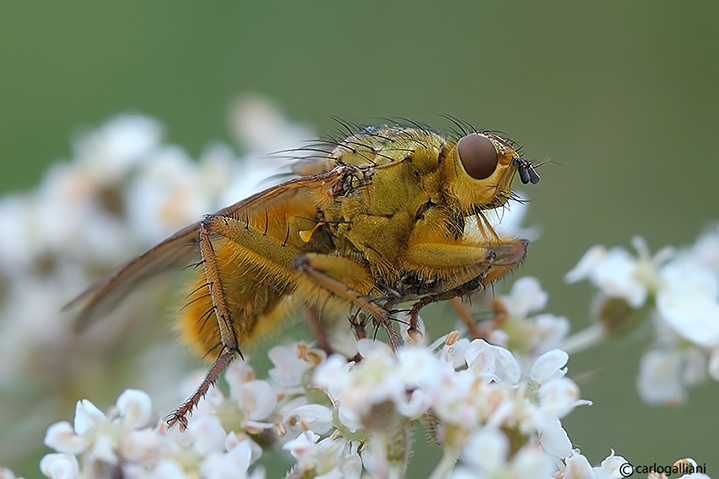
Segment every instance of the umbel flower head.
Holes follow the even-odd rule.
[[[247,363],[233,363],[227,375],[230,391],[229,397],[214,389],[192,419],[187,431],[168,430],[153,412],[149,395],[137,390],[125,390],[109,414],[104,414],[86,399],[77,403],[74,425],[62,420],[48,428],[44,443],[55,451],[42,461],[43,472],[49,477],[79,477],[83,470],[122,470],[127,477],[229,477],[263,477],[263,468],[252,467],[264,451],[257,443],[260,438],[281,442],[296,462],[292,473],[300,477],[360,477],[363,469],[380,475],[389,470],[404,470],[409,445],[396,438],[405,436],[413,421],[431,414],[437,442],[464,465],[494,470],[513,464],[522,456],[522,467],[536,467],[551,472],[555,461],[574,454],[560,420],[578,405],[589,403],[579,399],[578,387],[566,377],[566,354],[556,349],[539,357],[526,377],[509,351],[478,339],[466,345],[463,364],[456,369],[445,350],[453,346],[442,342],[438,348],[405,346],[395,354],[383,344],[364,339],[357,345],[364,359],[356,364],[337,354],[319,362],[298,358],[296,352],[308,351],[305,345],[273,348],[271,354],[277,361],[271,375],[283,381],[258,380]],[[491,462],[484,462],[482,451],[492,442],[498,449]],[[390,454],[382,444],[398,448]],[[296,385],[293,393],[287,385]]]
[[[646,401],[653,404],[686,402],[686,388],[704,382],[708,377],[719,381],[719,243],[719,228],[714,228],[700,236],[694,245],[682,249],[664,248],[652,257],[644,239],[637,237],[631,239],[638,256],[633,256],[623,248],[607,249],[600,245],[590,249],[566,278],[570,283],[587,278],[597,289],[598,298],[597,319],[606,335],[613,335],[632,322],[634,326],[647,319],[652,321],[653,344],[640,360],[640,369],[637,385],[640,396]]]

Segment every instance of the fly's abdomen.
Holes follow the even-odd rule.
[[[318,213],[310,204],[291,203],[270,209],[255,211],[251,215],[215,220],[223,226],[222,234],[214,233],[211,238],[221,285],[211,285],[222,288],[230,317],[230,332],[234,334],[240,347],[253,341],[262,333],[273,328],[286,311],[291,302],[289,297],[300,284],[307,281],[295,267],[296,257],[309,252],[325,252],[330,247],[324,231],[317,228],[318,221],[311,216]],[[198,353],[203,355],[222,343],[210,287],[205,273],[204,264],[200,264],[188,289],[192,291],[183,310],[180,325],[183,338]]]

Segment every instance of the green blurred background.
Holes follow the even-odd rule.
[[[378,123],[382,117],[406,117],[445,128],[449,124],[437,115],[444,112],[481,126],[507,131],[524,146],[526,158],[558,162],[541,169],[542,183],[525,191],[532,200],[527,224],[539,226],[542,232],[518,275],[536,275],[551,295],[548,311],[569,316],[577,330],[588,322],[589,286],[563,284],[563,276],[592,244],[627,245],[632,234],[645,235],[653,251],[666,244],[686,245],[717,218],[716,182],[719,177],[715,140],[719,107],[719,3],[710,1],[508,2],[215,2],[86,2],[3,2],[0,6],[0,130],[2,137],[0,192],[28,189],[37,183],[49,162],[70,156],[69,140],[80,126],[96,125],[114,114],[130,111],[152,115],[164,122],[170,139],[196,155],[208,140],[229,140],[226,115],[230,103],[239,93],[262,93],[277,101],[292,120],[314,125],[321,134],[336,130],[332,115],[359,123]],[[570,371],[580,382],[583,396],[596,404],[576,411],[564,422],[570,436],[595,465],[613,449],[635,464],[668,463],[686,455],[708,465],[708,474],[719,476],[716,440],[718,386],[712,383],[691,391],[689,403],[682,407],[648,407],[639,401],[634,385],[639,357],[647,342],[635,338],[617,341],[571,358]],[[413,460],[413,477],[426,477],[429,466],[418,453]],[[6,464],[31,477],[38,471],[27,465]]]

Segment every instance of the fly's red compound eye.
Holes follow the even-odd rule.
[[[492,142],[487,137],[474,133],[465,136],[460,139],[457,147],[460,160],[466,172],[473,178],[479,180],[485,179],[492,175],[496,168],[498,162],[498,158],[496,150]]]

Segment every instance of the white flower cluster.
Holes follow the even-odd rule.
[[[303,346],[273,348],[269,355],[275,365],[268,380],[258,380],[247,362],[235,362],[228,370],[229,396],[214,388],[191,419],[187,431],[166,430],[163,422],[154,422],[150,399],[145,393],[131,389],[122,394],[110,414],[105,415],[86,399],[77,403],[74,425],[62,421],[48,428],[44,443],[56,451],[41,461],[42,472],[52,479],[82,477],[82,471],[119,471],[126,478],[263,477],[262,467],[250,468],[263,452],[258,443],[280,441],[296,462],[290,477],[360,478],[364,469],[373,477],[400,477],[406,468],[410,446],[408,434],[413,421],[423,417],[435,441],[443,447],[446,457],[435,472],[436,477],[479,478],[499,477],[512,470],[515,477],[551,477],[561,459],[567,459],[568,467],[583,457],[573,449],[560,420],[583,402],[576,384],[566,377],[566,353],[555,349],[540,356],[525,374],[509,350],[478,340],[470,342],[452,334],[434,347],[405,346],[395,354],[384,344],[362,339],[357,346],[364,359],[357,364],[335,354],[326,360],[323,353]],[[611,467],[604,465],[590,477],[610,478],[622,458],[610,456]],[[460,466],[453,468],[459,456]]]
[[[51,479],[85,478],[90,472],[129,478],[265,478],[264,467],[255,465],[268,445],[278,442],[296,460],[287,477],[330,479],[372,477],[404,477],[409,455],[409,431],[414,420],[421,419],[445,454],[430,477],[460,479],[520,477],[579,479],[609,479],[622,477],[627,460],[612,453],[596,468],[572,445],[560,421],[577,406],[590,403],[580,399],[577,385],[566,377],[568,355],[559,349],[542,354],[525,373],[509,350],[478,340],[459,339],[454,332],[429,347],[406,345],[394,354],[386,345],[363,339],[357,344],[363,360],[356,363],[337,355],[326,358],[323,352],[300,345],[275,347],[268,353],[274,364],[269,380],[258,380],[247,362],[232,363],[226,375],[230,394],[213,389],[193,416],[186,432],[176,428],[167,430],[162,420],[158,423],[148,395],[138,390],[125,390],[108,416],[87,400],[78,401],[74,423],[58,422],[48,429],[44,443],[57,452],[45,455],[39,467]],[[704,475],[681,476],[698,479]]]
[[[365,467],[376,477],[393,477],[386,471],[404,468],[408,445],[402,442],[409,422],[426,416],[433,438],[454,461],[460,453],[467,468],[456,469],[457,477],[491,477],[508,467],[540,472],[537,477],[549,477],[554,470],[553,458],[563,458],[571,455],[571,444],[559,420],[579,405],[588,403],[580,400],[578,387],[565,376],[568,356],[560,350],[551,350],[538,358],[527,375],[523,375],[518,362],[508,350],[479,340],[458,339],[452,334],[437,351],[423,347],[406,347],[393,354],[386,345],[362,340],[358,346],[364,359],[359,364],[349,363],[342,357],[332,356],[314,371],[314,383],[327,392],[337,410],[335,427],[351,436],[366,437],[384,446],[367,447],[360,453],[370,455],[369,461],[363,457]],[[391,442],[400,451],[391,455],[381,453]],[[510,458],[509,449],[520,450]]]
[[[680,403],[686,400],[686,388],[705,381],[708,377],[719,381],[719,228],[715,228],[698,238],[694,245],[679,250],[664,248],[652,257],[643,238],[634,237],[632,243],[637,252],[636,258],[623,248],[606,249],[602,246],[595,246],[588,251],[573,270],[566,275],[566,280],[572,283],[586,278],[599,290],[597,315],[606,335],[635,322],[637,316],[650,317],[653,321],[653,346],[642,356],[637,384],[640,396],[648,403]]]
[[[176,429],[167,431],[162,421],[158,424],[153,412],[150,398],[146,393],[136,390],[126,390],[118,399],[115,407],[109,415],[105,415],[88,400],[78,401],[76,409],[74,424],[62,421],[50,426],[45,437],[45,444],[58,452],[45,455],[39,466],[46,477],[67,479],[87,476],[88,471],[100,471],[99,477],[155,478],[159,479],[187,478],[192,477],[223,478],[264,477],[261,469],[248,476],[248,467],[261,455],[261,449],[243,432],[226,434],[217,415],[202,415],[196,418],[184,433]],[[82,466],[77,459],[79,454],[83,455]],[[252,389],[252,385],[247,385],[246,389]]]

